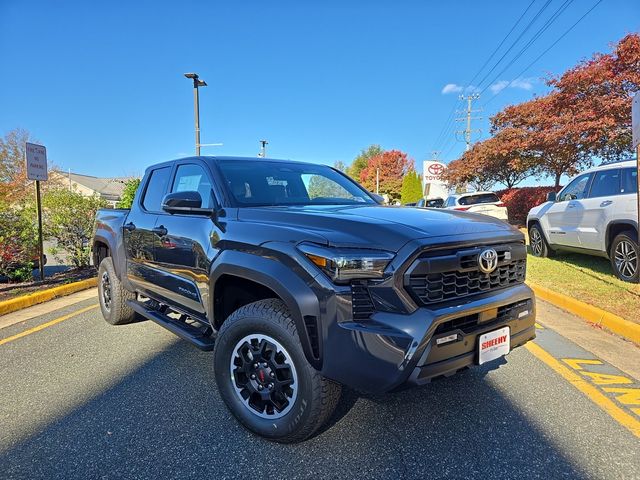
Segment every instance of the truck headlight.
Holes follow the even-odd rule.
[[[309,243],[302,243],[297,247],[306,257],[323,271],[334,283],[347,284],[352,279],[375,278],[382,278],[386,267],[394,257],[394,253],[378,250],[347,248],[336,248],[324,247]]]

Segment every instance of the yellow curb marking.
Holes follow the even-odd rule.
[[[2,345],[18,339],[49,327],[69,319],[83,313],[93,309],[97,308],[98,305],[91,305],[58,318],[42,324],[30,329],[24,331],[17,334],[0,340],[0,345]]]
[[[527,283],[539,298],[580,317],[587,321],[603,327],[637,344],[640,344],[640,325],[625,319],[619,316],[552,290],[530,282]]]
[[[627,388],[609,387],[605,387],[604,390],[610,393],[621,393],[622,395],[617,396],[616,399],[620,402],[626,405],[640,405],[640,389],[636,388]]]
[[[93,287],[97,286],[97,279],[96,277],[63,285],[21,296],[8,300],[0,301],[0,315],[6,314],[51,300],[59,297],[64,296]]]
[[[525,346],[532,354],[556,372],[608,414],[621,425],[625,427],[637,437],[640,438],[640,421],[622,409],[595,387],[566,367],[546,351],[536,344],[529,342]],[[638,390],[636,389],[619,389],[622,390]]]
[[[584,371],[581,374],[590,378],[594,384],[599,385],[626,384],[630,384],[634,383],[632,380],[626,377],[618,375],[600,373]]]
[[[545,328],[542,325],[536,322],[535,323],[535,328],[538,329],[542,330]]]

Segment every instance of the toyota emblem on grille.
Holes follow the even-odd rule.
[[[498,260],[498,255],[495,249],[490,248],[482,251],[478,257],[478,264],[480,271],[486,274],[490,274],[497,268]]]

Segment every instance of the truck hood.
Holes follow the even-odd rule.
[[[431,238],[441,236],[450,236],[495,233],[498,237],[512,234],[521,237],[521,232],[504,222],[489,216],[448,210],[374,205],[349,205],[347,206],[296,206],[241,208],[238,213],[238,220],[273,227],[277,226],[298,231],[300,235],[299,241],[307,240],[305,233],[314,237],[322,236],[328,244],[339,246],[364,246],[386,250],[397,251],[409,241],[421,238]],[[257,229],[255,234],[260,236]]]

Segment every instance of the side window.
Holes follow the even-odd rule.
[[[144,210],[151,212],[162,212],[161,203],[166,191],[170,179],[171,167],[164,167],[152,171],[152,172],[146,187],[142,203]]]
[[[590,192],[589,197],[593,198],[605,196],[616,195],[620,192],[620,169],[611,169],[609,170],[603,170],[595,173]]]
[[[620,194],[626,194],[637,193],[638,189],[637,176],[637,168],[626,168],[622,170],[621,183]]]
[[[185,164],[178,167],[171,192],[191,191],[195,191],[199,192],[202,199],[202,208],[212,208],[212,186],[208,176],[204,170],[200,165],[192,164]]]
[[[456,205],[456,197],[448,197],[446,201],[446,207],[451,207]]]
[[[585,174],[580,176],[575,179],[568,185],[562,190],[558,197],[558,202],[573,200],[578,200],[584,198],[586,195],[590,177],[591,177],[591,174]]]

